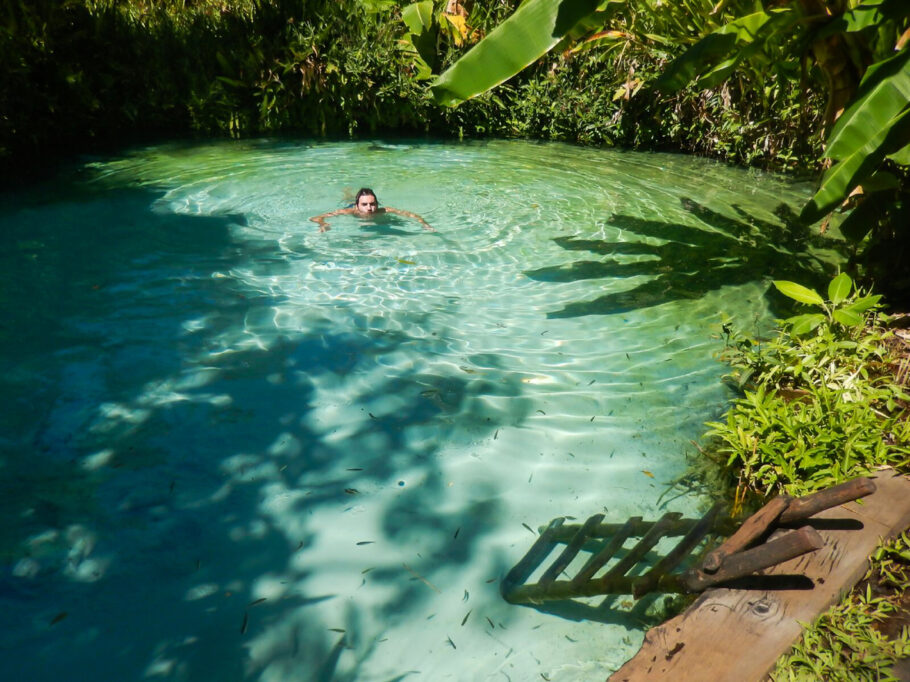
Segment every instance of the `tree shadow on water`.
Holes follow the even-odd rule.
[[[832,249],[832,243],[810,233],[787,204],[780,203],[775,210],[779,224],[763,220],[734,205],[737,220],[723,215],[685,197],[681,202],[684,209],[706,227],[695,227],[679,223],[650,220],[620,214],[609,217],[608,225],[640,237],[664,240],[660,245],[642,241],[614,241],[558,237],[553,240],[565,250],[588,252],[608,257],[604,260],[579,260],[572,263],[524,271],[529,278],[544,282],[571,282],[590,279],[621,279],[646,276],[651,278],[627,290],[603,295],[591,300],[574,302],[547,314],[550,319],[623,313],[676,300],[696,299],[725,286],[738,285],[765,278],[793,280],[810,286],[818,284],[824,275],[824,263],[805,251],[811,246]]]
[[[8,327],[32,326],[33,345],[2,339],[22,377],[0,386],[21,405],[1,459],[5,488],[22,490],[5,500],[2,517],[13,523],[0,576],[0,603],[12,624],[0,633],[0,646],[24,653],[0,663],[0,678],[91,680],[102,679],[355,679],[374,647],[369,619],[397,616],[436,597],[401,565],[403,556],[416,574],[427,576],[475,561],[488,522],[498,511],[495,481],[458,507],[438,510],[447,489],[438,454],[460,432],[482,439],[502,424],[517,424],[526,416],[521,382],[504,371],[500,380],[438,371],[418,362],[388,365],[383,361],[397,354],[432,355],[450,334],[423,313],[402,312],[401,328],[424,330],[420,337],[377,329],[353,307],[342,316],[311,316],[298,328],[278,328],[275,310],[294,303],[278,290],[256,289],[224,273],[249,269],[252,260],[275,276],[293,265],[275,258],[276,244],[235,242],[230,226],[244,223],[243,216],[172,215],[154,209],[158,192],[132,189],[99,194],[98,205],[110,207],[94,229],[101,232],[88,248],[77,225],[31,227],[34,255],[17,272],[30,305],[13,309]],[[369,510],[375,535],[329,555],[319,544],[333,545],[335,525],[347,524],[360,506]],[[375,570],[351,580],[324,580],[332,566],[351,564],[353,551],[367,558],[371,549],[380,549]],[[369,580],[383,599],[359,606],[359,580]],[[492,411],[485,396],[508,397],[509,413]],[[74,477],[76,485],[48,487],[50,477]],[[396,493],[401,471],[409,471],[409,486]],[[325,405],[325,385],[336,388],[333,404]],[[496,374],[496,357],[485,357],[491,376]],[[36,473],[25,479],[8,475],[27,469]],[[336,429],[320,424],[326,414]]]

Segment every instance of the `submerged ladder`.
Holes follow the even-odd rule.
[[[676,512],[665,513],[658,521],[647,521],[635,516],[622,523],[603,523],[604,514],[595,514],[582,524],[565,524],[565,516],[552,519],[525,555],[509,572],[501,583],[501,593],[509,603],[530,604],[609,594],[632,594],[637,598],[652,592],[693,593],[741,578],[820,548],[824,542],[816,529],[808,526],[787,530],[821,511],[868,495],[876,490],[872,479],[860,478],[799,498],[779,495],[736,528],[738,522],[723,513],[721,505],[716,505],[699,519],[689,519]],[[678,543],[652,566],[643,571],[633,571],[662,539],[680,537]],[[591,555],[572,578],[558,579],[583,550]],[[533,584],[527,582],[560,543],[566,546]],[[697,562],[699,553],[704,552],[704,541],[726,536],[730,538]],[[641,539],[625,552],[624,544],[631,538]],[[601,575],[597,574],[614,559],[618,559]]]

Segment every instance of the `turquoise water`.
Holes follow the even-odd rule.
[[[717,332],[726,315],[747,328],[769,325],[768,282],[779,278],[811,283],[834,254],[789,221],[810,190],[780,178],[676,156],[593,150],[539,143],[325,143],[260,141],[156,146],[85,163],[55,181],[4,197],[0,212],[3,371],[0,443],[2,610],[0,678],[42,680],[363,680],[602,679],[634,653],[661,600],[590,600],[585,609],[511,607],[498,594],[498,581],[532,544],[534,529],[557,516],[655,517],[668,510],[697,514],[707,500],[666,490],[683,473],[705,420],[717,417],[731,397],[721,384]],[[403,217],[368,222],[340,215],[323,234],[308,217],[345,206],[361,185],[374,187],[382,204],[422,214],[435,232]]]

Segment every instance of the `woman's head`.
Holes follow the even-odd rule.
[[[358,212],[365,213],[375,213],[378,209],[378,201],[375,194],[371,188],[361,188],[357,193],[355,197],[355,207]]]

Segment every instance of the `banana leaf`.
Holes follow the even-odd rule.
[[[812,38],[812,40],[820,40],[839,33],[853,33],[872,27],[878,27],[889,19],[899,19],[910,15],[910,5],[904,0],[864,0],[855,7],[834,18],[823,26]]]
[[[907,145],[897,152],[888,156],[889,159],[900,165],[906,166],[910,166],[910,145]]]
[[[870,66],[861,83],[853,103],[840,117],[831,131],[825,153],[825,158],[840,159],[846,158],[865,145],[871,137],[879,133],[886,123],[905,108],[910,100],[910,48],[894,56]]]
[[[766,40],[775,33],[793,25],[798,18],[798,13],[790,7],[769,12],[759,11],[740,18],[722,26],[703,38],[670,64],[653,84],[657,90],[669,92],[683,88],[693,80],[700,77],[709,84],[729,74],[738,62],[760,50]]]
[[[850,192],[874,172],[887,156],[901,149],[910,142],[910,106],[874,130],[863,145],[855,149],[853,153],[839,161],[824,174],[820,188],[802,211],[800,216],[803,221],[814,222],[839,205],[849,196]],[[875,125],[873,115],[866,125]]]
[[[432,26],[433,20],[433,4],[432,0],[424,0],[421,2],[416,2],[409,5],[402,10],[401,15],[403,21],[407,26],[410,32],[414,34],[422,34]]]
[[[435,100],[441,105],[452,106],[486,91],[512,77],[550,50],[580,22],[605,4],[598,0],[527,0],[508,18],[441,75],[431,87]]]

